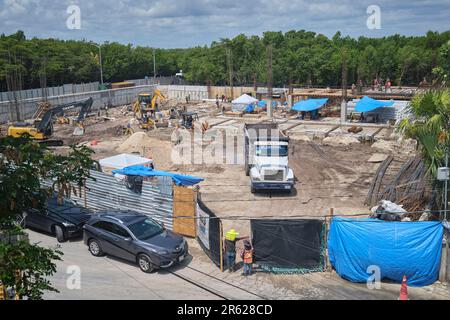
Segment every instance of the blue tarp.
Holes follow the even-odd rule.
[[[258,107],[263,108],[267,107],[267,102],[266,100],[262,100],[258,102]],[[271,107],[275,107],[277,106],[277,102],[276,101],[272,101],[271,105],[273,106]]]
[[[424,286],[433,284],[438,278],[443,236],[443,225],[439,222],[390,222],[373,219],[360,219],[334,218],[331,224],[328,241],[329,258],[331,263],[341,277],[353,282],[366,282],[373,272],[368,272],[368,266],[379,266],[381,273],[381,279],[389,279],[401,284],[404,274],[408,280],[408,285],[415,286]]]
[[[246,113],[251,113],[255,110],[256,106],[254,104],[250,104],[250,106],[249,104],[245,110]]]
[[[328,99],[307,99],[309,100],[305,100],[297,102],[292,108],[293,111],[302,111],[306,112],[313,111],[319,109],[323,106],[328,102]]]
[[[394,101],[386,102],[380,101],[364,96],[357,104],[355,110],[357,112],[368,112],[376,109],[382,107],[390,107],[394,105]]]
[[[112,171],[113,174],[117,174],[137,176],[145,177],[166,176],[172,178],[176,185],[181,186],[192,186],[201,182],[205,180],[204,179],[192,176],[178,174],[155,170],[147,167],[141,166],[133,166],[122,169]]]

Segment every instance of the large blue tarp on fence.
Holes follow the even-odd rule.
[[[331,263],[341,277],[353,282],[366,282],[373,272],[368,271],[368,266],[379,266],[381,273],[381,279],[388,279],[401,283],[403,276],[407,275],[408,285],[415,286],[424,286],[433,284],[438,278],[443,236],[443,225],[439,222],[389,222],[373,219],[360,219],[334,218],[331,224],[328,241],[329,258]]]
[[[168,172],[155,170],[147,167],[141,166],[133,166],[122,169],[112,171],[113,174],[120,174],[130,176],[152,177],[159,176],[164,176],[171,177],[176,185],[181,186],[192,186],[201,182],[205,180],[204,179],[192,176],[186,175],[177,174]]]
[[[303,100],[296,103],[292,108],[293,111],[302,111],[306,112],[313,111],[319,109],[325,105],[328,101],[328,99],[310,99],[306,100]]]
[[[376,109],[382,107],[391,107],[395,104],[394,101],[385,102],[373,99],[369,97],[365,96],[358,102],[355,108],[356,113],[357,112],[368,112]]]

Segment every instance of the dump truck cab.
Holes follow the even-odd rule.
[[[252,193],[262,190],[277,190],[292,191],[295,183],[293,170],[289,168],[288,160],[289,156],[289,138],[279,131],[277,124],[247,124],[245,127],[245,160],[246,174],[251,178],[251,189]]]

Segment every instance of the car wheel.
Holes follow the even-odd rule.
[[[56,236],[57,241],[60,243],[66,242],[67,241],[64,230],[61,226],[57,225],[54,228]]]
[[[102,256],[103,253],[100,245],[98,241],[93,239],[89,241],[88,245],[89,251],[90,251],[92,255],[97,257]]]
[[[254,194],[256,193],[256,189],[252,187],[251,189],[251,193]]]
[[[17,224],[20,228],[25,229],[26,227],[26,222],[25,217],[26,219],[26,215],[25,213],[23,214],[19,214],[17,215],[15,220]]]
[[[154,268],[153,264],[152,264],[150,259],[147,255],[143,254],[142,254],[138,256],[137,261],[139,266],[142,272],[149,273],[153,272]]]

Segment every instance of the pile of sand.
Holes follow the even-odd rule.
[[[148,149],[147,150],[151,148],[151,141],[150,137],[148,137],[146,133],[142,132],[139,132],[135,133],[131,136],[117,148],[117,151],[123,153],[130,153],[137,152],[141,153],[145,150]]]
[[[324,139],[323,139],[322,143],[325,145],[334,146],[343,145],[347,146],[353,144],[359,144],[360,142],[358,139],[350,136],[331,136],[333,137],[328,137]]]

